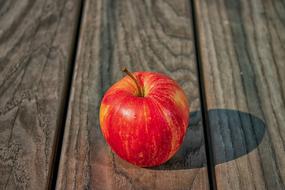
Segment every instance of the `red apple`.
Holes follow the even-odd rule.
[[[100,124],[102,132],[107,142],[111,148],[118,156],[127,161],[138,166],[145,167],[157,166],[167,161],[174,155],[181,145],[187,129],[189,118],[189,105],[185,94],[181,87],[173,80],[169,77],[163,74],[152,72],[139,72],[131,73],[126,70],[124,70],[128,75],[121,79],[108,89],[102,100],[100,110]]]

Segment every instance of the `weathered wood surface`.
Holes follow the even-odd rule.
[[[195,1],[195,6],[200,45],[201,59],[203,65],[206,96],[209,112],[210,125],[212,134],[212,142],[216,164],[215,169],[218,189],[259,189],[285,189],[285,91],[285,6],[285,2],[280,0],[255,0],[251,1],[243,0],[215,0],[217,1],[208,0],[204,1]]]
[[[70,62],[71,55],[78,13],[79,1],[75,0],[58,1],[56,0],[23,0],[19,1],[10,0],[6,1],[1,1],[0,12],[0,129],[0,189],[44,189],[48,187],[50,177],[57,129],[62,118],[62,110],[65,99],[65,91]]]
[[[142,1],[138,0],[106,1],[100,0],[96,1],[86,0],[84,8],[83,23],[81,29],[80,39],[69,107],[59,170],[59,176],[57,182],[57,189],[120,189],[124,190],[133,189],[159,189],[163,190],[172,189],[178,190],[187,189],[208,189],[208,180],[201,118],[199,113],[200,105],[193,39],[189,5],[187,0],[171,1]],[[166,73],[178,81],[186,92],[191,103],[192,116],[191,118],[192,124],[189,128],[185,142],[179,153],[169,162],[161,167],[148,169],[136,167],[120,159],[110,151],[100,131],[98,118],[100,102],[104,92],[116,81],[124,75],[120,70],[124,66],[128,67],[131,71],[148,70]]]

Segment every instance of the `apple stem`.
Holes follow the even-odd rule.
[[[138,96],[143,97],[144,96],[144,92],[142,86],[141,88],[141,84],[140,86],[138,80],[131,72],[129,72],[127,68],[123,68],[122,71],[126,73],[129,77],[131,77],[135,83],[138,89]]]

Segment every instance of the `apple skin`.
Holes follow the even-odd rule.
[[[169,77],[163,74],[152,72],[137,72],[132,73],[144,90],[144,97],[138,96],[139,92],[135,82],[130,76],[126,76],[117,82],[107,90],[102,100],[100,108],[100,126],[104,137],[111,148],[119,157],[135,165],[142,167],[150,167],[159,165],[170,159],[177,151],[182,143],[183,139],[185,135],[189,120],[189,104],[186,95],[180,86],[173,80]]]

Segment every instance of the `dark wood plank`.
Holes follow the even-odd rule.
[[[198,23],[201,59],[204,70],[204,77],[207,103],[208,107],[213,147],[216,164],[215,169],[218,189],[285,189],[285,95],[285,66],[284,62],[285,54],[285,2],[281,0],[258,0],[252,1],[242,0],[195,1],[196,15]]]
[[[73,81],[72,93],[64,136],[64,140],[57,184],[57,189],[118,189],[126,190],[131,189],[159,189],[163,190],[172,189],[178,190],[187,189],[208,189],[208,182],[202,125],[201,120],[199,94],[193,40],[190,12],[188,1],[184,0],[174,1],[142,1],[138,0],[106,1],[97,1],[87,0],[84,9],[84,19],[80,38],[80,42]],[[133,71],[144,70],[161,72],[169,75],[178,81],[186,92],[191,103],[191,124],[182,148],[171,161],[157,168],[139,168],[123,161],[113,154],[103,138],[99,126],[98,112],[102,95],[112,84],[124,75],[120,70],[125,66]]]
[[[61,119],[63,103],[65,102],[65,94],[71,55],[72,52],[77,18],[79,11],[79,0],[68,0],[64,1],[50,0],[25,0],[21,1],[11,0],[6,1],[1,1],[0,12],[0,129],[0,189],[46,189],[48,185],[51,172],[52,163],[57,132]]]

